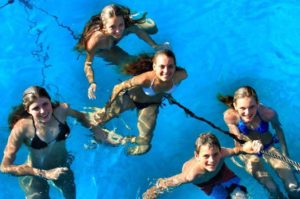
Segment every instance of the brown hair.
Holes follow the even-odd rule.
[[[14,107],[13,108],[12,112],[9,115],[8,121],[9,127],[11,130],[13,127],[17,122],[19,120],[23,118],[28,118],[26,117],[32,116],[27,112],[28,110],[30,105],[35,102],[38,98],[43,97],[48,98],[51,102],[51,99],[48,93],[44,88],[37,86],[33,86],[28,88],[23,92],[23,97],[22,104],[19,105]],[[52,103],[52,107],[54,108],[58,106],[58,103]]]
[[[136,24],[140,24],[144,22],[146,17],[146,13],[140,18],[136,20],[130,18],[131,13],[130,9],[124,6],[116,4],[112,4],[104,7],[100,13],[91,17],[89,21],[86,24],[83,31],[78,43],[76,44],[75,49],[79,51],[80,52],[84,51],[86,48],[86,43],[95,31],[99,30],[101,31],[104,27],[104,23],[107,18],[110,18],[118,16],[122,16],[124,20],[125,25],[125,29],[132,25]]]
[[[151,56],[147,54],[142,54],[137,57],[134,61],[125,65],[122,72],[126,74],[133,75],[138,75],[145,72],[153,70],[153,64],[158,56],[163,54],[170,58],[172,58],[174,61],[175,66],[176,64],[176,59],[175,55],[171,50],[167,49],[157,51],[153,56]],[[182,70],[182,68],[176,66],[176,70]]]
[[[215,135],[211,133],[202,133],[204,134],[200,134],[198,138],[196,139],[195,146],[195,152],[198,153],[200,152],[201,145],[202,146],[204,145],[207,144],[211,147],[212,146],[217,146],[220,150],[221,148],[221,146],[219,141]]]
[[[246,97],[253,97],[257,103],[259,102],[258,97],[255,90],[252,87],[248,86],[243,86],[236,90],[233,97],[231,96],[226,96],[218,95],[218,99],[229,107],[233,108],[234,107],[233,104],[236,103],[237,100]]]

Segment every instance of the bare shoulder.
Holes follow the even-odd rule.
[[[63,102],[59,104],[59,107],[62,109],[68,109],[69,108],[69,104]]]
[[[152,80],[155,78],[155,74],[154,71],[149,71],[145,72],[132,78],[134,84],[140,85],[147,86],[147,87],[151,85]]]
[[[236,124],[238,122],[239,118],[238,113],[232,108],[227,109],[224,113],[224,121],[228,124]]]
[[[96,49],[101,47],[101,43],[106,40],[107,40],[107,38],[101,31],[97,31],[93,33],[92,33],[91,37],[88,40],[86,45],[87,47],[87,51],[92,51]]]
[[[29,118],[23,118],[19,120],[18,120],[11,131],[11,135],[15,137],[26,137],[30,136],[31,135],[28,135],[32,133],[31,129],[33,128],[33,120]]]
[[[176,84],[185,79],[189,76],[188,75],[185,69],[183,68],[181,68],[175,72],[174,77],[173,79],[175,84]]]
[[[204,173],[204,171],[199,166],[197,163],[197,160],[194,158],[193,158],[183,164],[182,172],[185,176],[186,180],[190,182],[194,180],[198,177]]]
[[[66,103],[59,103],[59,104],[53,111],[55,116],[62,120],[66,119],[65,118],[68,114],[69,108],[70,108],[68,104]]]
[[[276,116],[276,112],[272,109],[263,105],[260,105],[258,111],[261,117],[264,121],[270,121]]]

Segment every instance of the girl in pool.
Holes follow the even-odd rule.
[[[99,125],[103,125],[113,118],[116,117],[123,112],[130,109],[136,109],[138,113],[138,122],[137,126],[139,131],[139,135],[126,140],[127,143],[128,141],[136,145],[129,147],[127,153],[133,155],[143,154],[150,150],[152,144],[150,144],[155,126],[159,107],[162,101],[163,97],[166,93],[172,93],[178,84],[187,77],[186,71],[182,68],[176,66],[176,61],[174,53],[169,50],[161,50],[156,52],[153,57],[141,56],[137,61],[129,65],[125,71],[136,76],[115,86],[112,93],[109,103],[103,109],[94,108],[95,112],[89,113],[91,123],[96,126]]]
[[[274,143],[279,139],[281,150],[283,155],[288,156],[288,150],[283,131],[277,115],[275,111],[259,103],[259,101],[255,90],[249,86],[244,86],[236,90],[234,97],[228,96],[220,96],[219,99],[224,103],[229,106],[229,109],[224,112],[224,119],[231,133],[237,136],[238,138],[246,140],[260,140],[264,146],[263,150],[279,155],[281,153],[274,147]],[[273,178],[264,167],[263,164],[264,160],[275,170],[284,183],[285,188],[288,194],[289,198],[300,198],[300,191],[298,183],[288,164],[285,163],[280,160],[269,157],[263,155],[262,158],[256,155],[240,155],[241,160],[245,163],[245,170],[252,175],[267,189],[270,194],[271,198],[283,198],[283,195],[280,191]],[[277,135],[272,135],[269,129],[269,124],[270,122]]]
[[[14,175],[19,176],[20,185],[25,192],[27,199],[44,199],[49,198],[49,186],[47,180],[51,180],[62,192],[65,198],[72,199],[76,198],[74,179],[74,175],[70,168],[71,158],[66,149],[66,140],[70,133],[70,129],[65,119],[69,116],[76,118],[84,127],[89,127],[89,123],[84,114],[74,110],[64,103],[52,103],[49,95],[43,87],[33,86],[25,90],[23,96],[23,103],[14,109],[9,118],[9,125],[11,130],[5,150],[1,166],[1,172],[8,173]],[[28,147],[29,153],[26,163],[19,165],[14,164],[17,152],[21,147],[23,143]],[[100,128],[93,128],[95,134],[103,139],[106,138]]]
[[[205,192],[205,193],[212,198],[219,199],[236,198],[243,199],[247,198],[247,188],[239,184],[240,179],[228,168],[224,162],[225,157],[238,154],[241,152],[250,153],[258,153],[262,147],[261,141],[247,141],[244,145],[233,148],[221,148],[220,144],[216,136],[210,133],[203,133],[196,139],[195,146],[194,157],[184,163],[181,173],[168,178],[161,178],[157,181],[156,185],[148,189],[143,195],[143,199],[152,199],[157,198],[159,194],[168,189],[179,186],[186,183],[193,183]]]
[[[93,16],[92,17],[85,26],[83,33],[76,47],[77,51],[87,51],[86,59],[84,65],[84,70],[88,81],[90,85],[88,89],[88,96],[91,100],[96,98],[95,94],[96,86],[92,64],[95,55],[102,57],[106,60],[116,65],[122,66],[134,58],[133,57],[116,45],[127,34],[134,33],[156,50],[159,47],[153,39],[148,35],[157,33],[157,28],[153,20],[146,18],[146,13],[139,18],[135,20],[129,8],[116,4],[112,4],[103,8],[100,14]]]

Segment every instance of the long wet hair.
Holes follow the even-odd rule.
[[[135,24],[140,24],[145,22],[147,12],[140,18],[135,20],[130,17],[131,13],[130,9],[124,6],[117,4],[112,4],[104,7],[100,13],[93,16],[90,19],[86,24],[84,28],[83,32],[79,40],[79,41],[75,47],[75,49],[79,51],[80,52],[84,51],[86,48],[86,44],[89,39],[95,31],[99,31],[103,30],[105,21],[106,19],[121,16],[123,17],[125,25],[125,29]]]
[[[258,97],[256,93],[255,89],[249,86],[244,86],[242,87],[241,87],[235,91],[234,96],[226,96],[218,95],[218,100],[222,102],[229,107],[234,108],[234,102],[235,104],[237,100],[246,97],[253,97],[258,104],[259,102]]]
[[[208,144],[210,147],[215,146],[217,146],[220,150],[221,148],[221,146],[219,141],[217,137],[213,134],[208,132],[209,133],[204,133],[200,134],[198,138],[196,139],[195,146],[195,151],[198,155],[199,154],[201,146]]]
[[[157,51],[153,56],[151,56],[147,54],[142,54],[137,57],[134,61],[125,65],[122,72],[129,75],[138,75],[148,71],[152,71],[153,69],[153,64],[158,56],[163,54],[170,58],[172,58],[174,61],[175,66],[176,64],[176,59],[175,55],[171,50],[167,49]],[[181,70],[183,70],[183,68],[176,66],[176,71]]]
[[[19,105],[14,107],[13,108],[12,112],[9,115],[8,121],[9,127],[11,130],[17,122],[21,119],[30,117],[32,116],[28,113],[29,107],[30,105],[35,102],[38,98],[43,97],[47,98],[50,100],[53,109],[57,107],[60,104],[58,103],[53,103],[51,102],[51,98],[47,91],[43,88],[38,86],[33,86],[28,88],[24,91],[23,96],[22,104]]]

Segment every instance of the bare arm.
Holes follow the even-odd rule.
[[[175,73],[173,78],[173,82],[176,84],[179,84],[180,82],[188,77],[187,71],[183,68],[178,68]]]
[[[57,180],[61,174],[65,173],[68,169],[69,168],[61,167],[56,168],[49,170],[44,170],[36,168],[33,167],[27,164],[15,165],[14,163],[16,156],[17,153],[22,144],[25,137],[26,130],[24,130],[24,119],[21,123],[20,120],[14,127],[11,132],[6,146],[4,152],[4,154],[1,165],[1,171],[4,173],[8,173],[12,175],[19,176],[23,176],[27,175],[36,176],[47,179],[52,180]]]
[[[121,91],[134,87],[139,86],[148,87],[149,85],[149,84],[153,78],[154,71],[149,71],[133,77],[121,83],[114,86],[111,97],[111,100],[115,99],[115,98]]]
[[[143,40],[151,46],[152,48],[157,49],[159,47],[156,43],[145,31],[141,29],[137,26],[134,25],[130,27],[126,30],[128,31],[136,34],[139,38]]]
[[[186,175],[185,173],[180,173],[180,174],[167,178],[162,178],[158,179],[155,185],[146,190],[146,191],[143,195],[143,199],[151,199],[156,198],[167,189],[179,186],[182,184],[190,182],[190,181],[187,180]]]
[[[24,132],[20,122],[16,124],[12,130],[8,139],[8,141],[4,151],[4,154],[1,165],[1,171],[4,173],[10,173],[10,174],[19,176],[26,175],[35,175],[35,172],[33,168],[25,164],[21,165],[15,165],[13,164],[15,160],[16,156],[17,153],[22,144],[24,137],[25,132]]]
[[[258,140],[253,140],[255,141],[248,141],[244,144],[239,146],[237,146],[233,148],[222,148],[221,151],[223,157],[231,156],[233,155],[237,155],[243,152],[245,153],[252,154],[259,153],[260,151],[263,147],[262,142]]]
[[[274,114],[270,122],[271,122],[272,126],[275,131],[281,145],[283,155],[288,156],[289,156],[288,150],[284,134],[283,130],[281,126],[281,124],[279,120],[278,116],[274,111]]]
[[[70,108],[68,104],[64,103],[61,106],[65,109],[66,113],[66,116],[70,116],[74,118],[83,126],[87,128],[90,128],[90,126],[88,118],[86,114]]]
[[[86,48],[87,56],[86,54],[86,59],[84,65],[84,71],[89,84],[88,95],[88,96],[90,99],[94,99],[96,98],[95,94],[96,88],[96,84],[94,74],[94,70],[92,66],[94,57],[97,50],[101,48],[101,41],[105,39],[103,35],[100,31],[97,31],[91,36],[87,42]]]
[[[247,141],[251,140],[246,136],[240,133],[240,132],[236,124],[238,123],[239,117],[237,113],[236,113],[234,109],[230,108],[224,112],[224,120],[228,128],[230,133],[236,136],[238,139],[246,141]],[[236,145],[240,145],[237,143],[236,141]]]

